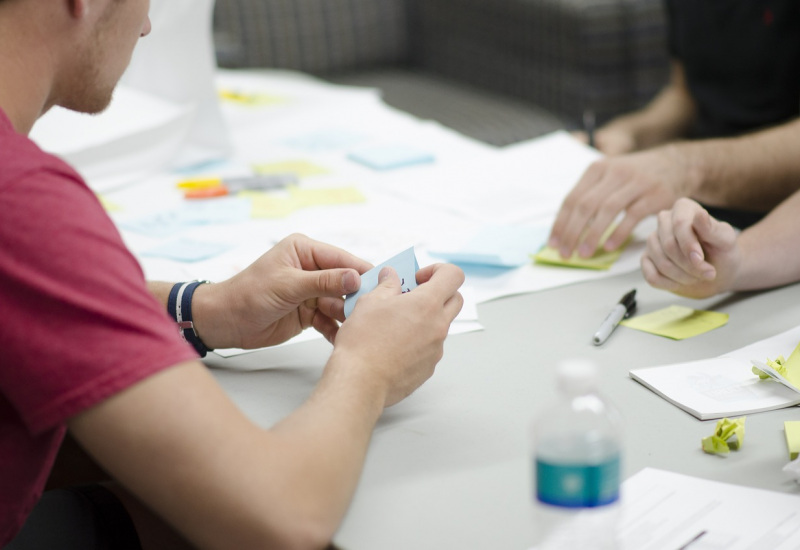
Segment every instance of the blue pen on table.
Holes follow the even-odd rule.
[[[636,301],[635,299],[636,289],[633,289],[622,297],[619,302],[606,317],[593,337],[593,341],[594,345],[600,345],[606,341],[613,331],[623,319],[629,317],[636,310]]]
[[[583,113],[583,122],[584,130],[587,136],[587,142],[590,147],[595,147],[595,115],[593,109],[585,109]]]

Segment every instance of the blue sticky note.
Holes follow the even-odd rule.
[[[181,216],[179,210],[171,210],[148,215],[137,219],[120,222],[120,227],[149,237],[158,238],[164,238],[183,231],[187,228],[187,223]]]
[[[433,162],[435,158],[433,154],[416,148],[402,145],[382,145],[380,146],[373,146],[353,151],[348,155],[348,158],[376,170],[387,170],[417,164]]]
[[[194,262],[214,257],[229,250],[233,247],[229,244],[198,241],[187,239],[178,239],[160,245],[156,247],[143,252],[142,256],[159,257],[184,262]]]
[[[378,283],[378,275],[383,267],[388,266],[394,268],[400,278],[402,291],[404,293],[416,288],[416,272],[420,269],[414,251],[413,246],[361,275],[361,286],[357,292],[347,295],[345,299],[344,310],[345,317],[349,316],[355,306],[357,301],[360,296],[369,292],[377,287]]]
[[[295,148],[313,152],[335,150],[348,148],[366,140],[367,136],[344,129],[329,129],[317,131],[312,133],[292,137],[284,141],[285,145]]]
[[[124,229],[155,238],[163,238],[174,235],[194,226],[221,223],[235,223],[249,219],[252,207],[250,199],[235,197],[218,198],[189,202],[176,209],[149,214],[138,219],[123,221],[118,224]]]
[[[498,225],[485,227],[474,236],[459,250],[445,251],[430,251],[431,255],[443,258],[452,263],[512,268],[530,263],[530,251],[540,249],[547,237],[549,228],[545,226],[516,226]]]

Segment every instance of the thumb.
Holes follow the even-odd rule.
[[[353,269],[342,268],[313,271],[303,271],[297,282],[295,289],[295,297],[300,301],[320,297],[338,297],[355,292],[360,288],[361,279],[357,271]]]
[[[392,294],[399,294],[401,291],[401,281],[396,271],[392,267],[386,266],[380,270],[378,277],[378,285],[374,291],[377,292],[386,292]]]
[[[735,238],[735,232],[729,224],[715,219],[707,211],[703,210],[696,213],[692,225],[699,241],[704,245],[703,248],[724,249],[728,247]]]

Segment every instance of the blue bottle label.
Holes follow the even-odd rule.
[[[561,464],[551,463],[540,459],[536,459],[535,472],[537,499],[544,503],[556,506],[571,508],[579,508],[603,506],[614,502],[619,499],[620,476],[620,458],[617,454],[606,461],[596,464]]]

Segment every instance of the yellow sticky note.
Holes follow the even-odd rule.
[[[356,187],[306,189],[295,186],[290,186],[289,191],[290,195],[295,201],[303,206],[309,206],[330,205],[360,203],[366,202],[366,197]]]
[[[785,421],[784,427],[788,450],[789,450],[791,460],[797,459],[800,454],[800,421]]]
[[[323,167],[304,160],[295,160],[291,161],[287,161],[257,164],[253,166],[254,171],[259,174],[283,174],[288,173],[295,174],[298,178],[302,178],[310,176],[327,174],[330,172]]]
[[[247,106],[263,106],[283,103],[287,100],[282,97],[264,93],[245,92],[229,89],[222,89],[217,92],[221,100]]]
[[[594,255],[588,258],[581,258],[576,251],[571,257],[566,259],[562,258],[558,250],[548,246],[544,246],[539,252],[532,256],[535,262],[541,264],[600,270],[607,270],[615,263],[620,256],[624,246],[614,251],[606,252],[602,248],[598,248]]]
[[[303,206],[290,197],[278,196],[268,193],[256,191],[243,191],[238,194],[239,197],[245,197],[251,199],[251,218],[262,219],[275,219],[287,217],[298,209]]]
[[[673,305],[667,308],[643,315],[636,316],[622,321],[621,325],[653,334],[667,337],[672,339],[679,340],[699,335],[725,325],[729,318],[728,314],[718,312],[697,310],[684,306]]]
[[[601,236],[600,243],[594,254],[588,258],[581,258],[576,250],[570,258],[563,259],[558,250],[548,246],[543,246],[538,253],[531,256],[536,263],[566,267],[581,268],[599,270],[608,270],[619,258],[623,250],[630,242],[630,236],[618,249],[611,251],[604,251],[603,245],[607,239],[616,228],[616,224],[608,227],[603,235]]]

